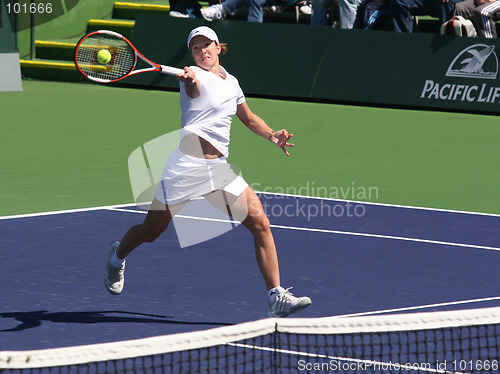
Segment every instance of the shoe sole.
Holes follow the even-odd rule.
[[[287,314],[277,315],[273,315],[272,313],[268,313],[268,317],[271,318],[284,318],[288,316],[299,312],[307,308],[312,305],[312,301],[307,304]]]

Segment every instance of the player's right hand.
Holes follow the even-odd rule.
[[[192,85],[196,83],[196,73],[190,68],[186,66],[185,68],[184,66],[184,73],[180,73],[175,77],[181,81],[186,84],[190,84]]]

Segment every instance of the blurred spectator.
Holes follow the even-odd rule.
[[[293,0],[227,0],[220,4],[212,5],[205,9],[201,9],[201,14],[205,20],[210,21],[217,20],[225,18],[226,14],[234,15],[241,7],[247,4],[248,8],[247,19],[248,22],[263,22],[263,6],[265,5],[269,6],[278,5],[286,6],[297,2]]]
[[[392,12],[390,6],[390,0],[363,0],[359,6],[358,9],[355,22],[354,27],[360,29],[365,29],[369,30],[374,29],[378,29],[381,24],[385,22],[392,22]]]
[[[453,16],[460,16],[470,20],[473,24],[478,35],[479,36],[487,38],[497,38],[496,22],[500,19],[500,0],[466,0],[457,4],[453,12]]]
[[[394,31],[399,32],[413,32],[413,15],[430,15],[439,18],[440,24],[442,24],[452,17],[453,12],[456,3],[460,2],[462,0],[391,0],[391,7],[393,18]]]
[[[336,2],[338,2],[340,26],[340,28],[347,29],[352,29],[356,18],[356,12],[361,0],[337,0],[335,3],[334,0],[312,0],[312,6],[311,25],[328,25],[328,8],[337,6]]]
[[[196,0],[178,0],[174,1],[170,1],[171,10],[169,14],[170,16],[180,18],[200,18],[201,16],[200,11],[202,7]]]

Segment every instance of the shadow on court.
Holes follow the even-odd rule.
[[[175,320],[170,317],[158,315],[140,313],[116,311],[100,311],[78,312],[51,312],[40,310],[42,311],[22,312],[14,312],[0,313],[0,318],[13,319],[21,323],[17,326],[9,329],[0,330],[0,332],[10,332],[27,330],[41,326],[43,322],[85,324],[111,323],[154,324],[164,324],[187,325],[195,326],[196,325],[206,325],[215,327],[232,325],[232,323],[210,322],[191,322]]]
[[[127,264],[125,291],[113,297],[104,288],[102,279],[107,257],[107,246],[111,240],[122,237],[124,231],[144,218],[144,212],[133,206],[117,207],[0,220],[0,257],[0,297],[3,305],[0,314],[0,350],[27,350],[94,344],[197,331],[267,318],[267,296],[256,261],[251,236],[244,227],[239,226],[219,236],[193,246],[181,248],[172,226],[155,243],[145,245],[130,255]],[[282,283],[298,296],[307,295],[313,300],[312,306],[296,316],[303,318],[400,313],[492,307],[500,304],[498,291],[500,246],[498,240],[500,216],[462,213],[292,197],[266,195],[261,198],[270,214],[279,254]],[[181,219],[199,222],[189,211]],[[357,209],[350,215],[346,205]]]

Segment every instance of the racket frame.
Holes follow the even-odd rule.
[[[140,73],[153,72],[161,72],[161,73],[175,76],[176,75],[185,71],[182,69],[172,67],[158,64],[150,60],[140,53],[136,47],[124,36],[116,32],[109,30],[97,30],[82,37],[77,44],[75,51],[75,64],[80,73],[90,80],[100,83],[110,83],[118,81],[130,76],[132,76]],[[97,34],[105,34],[114,36],[125,41],[134,52],[135,60],[133,66],[127,74],[117,78],[109,80],[90,76],[81,69],[77,61],[78,52],[81,45],[85,39]],[[141,58],[145,62],[152,67],[134,70],[137,64],[137,57]]]

